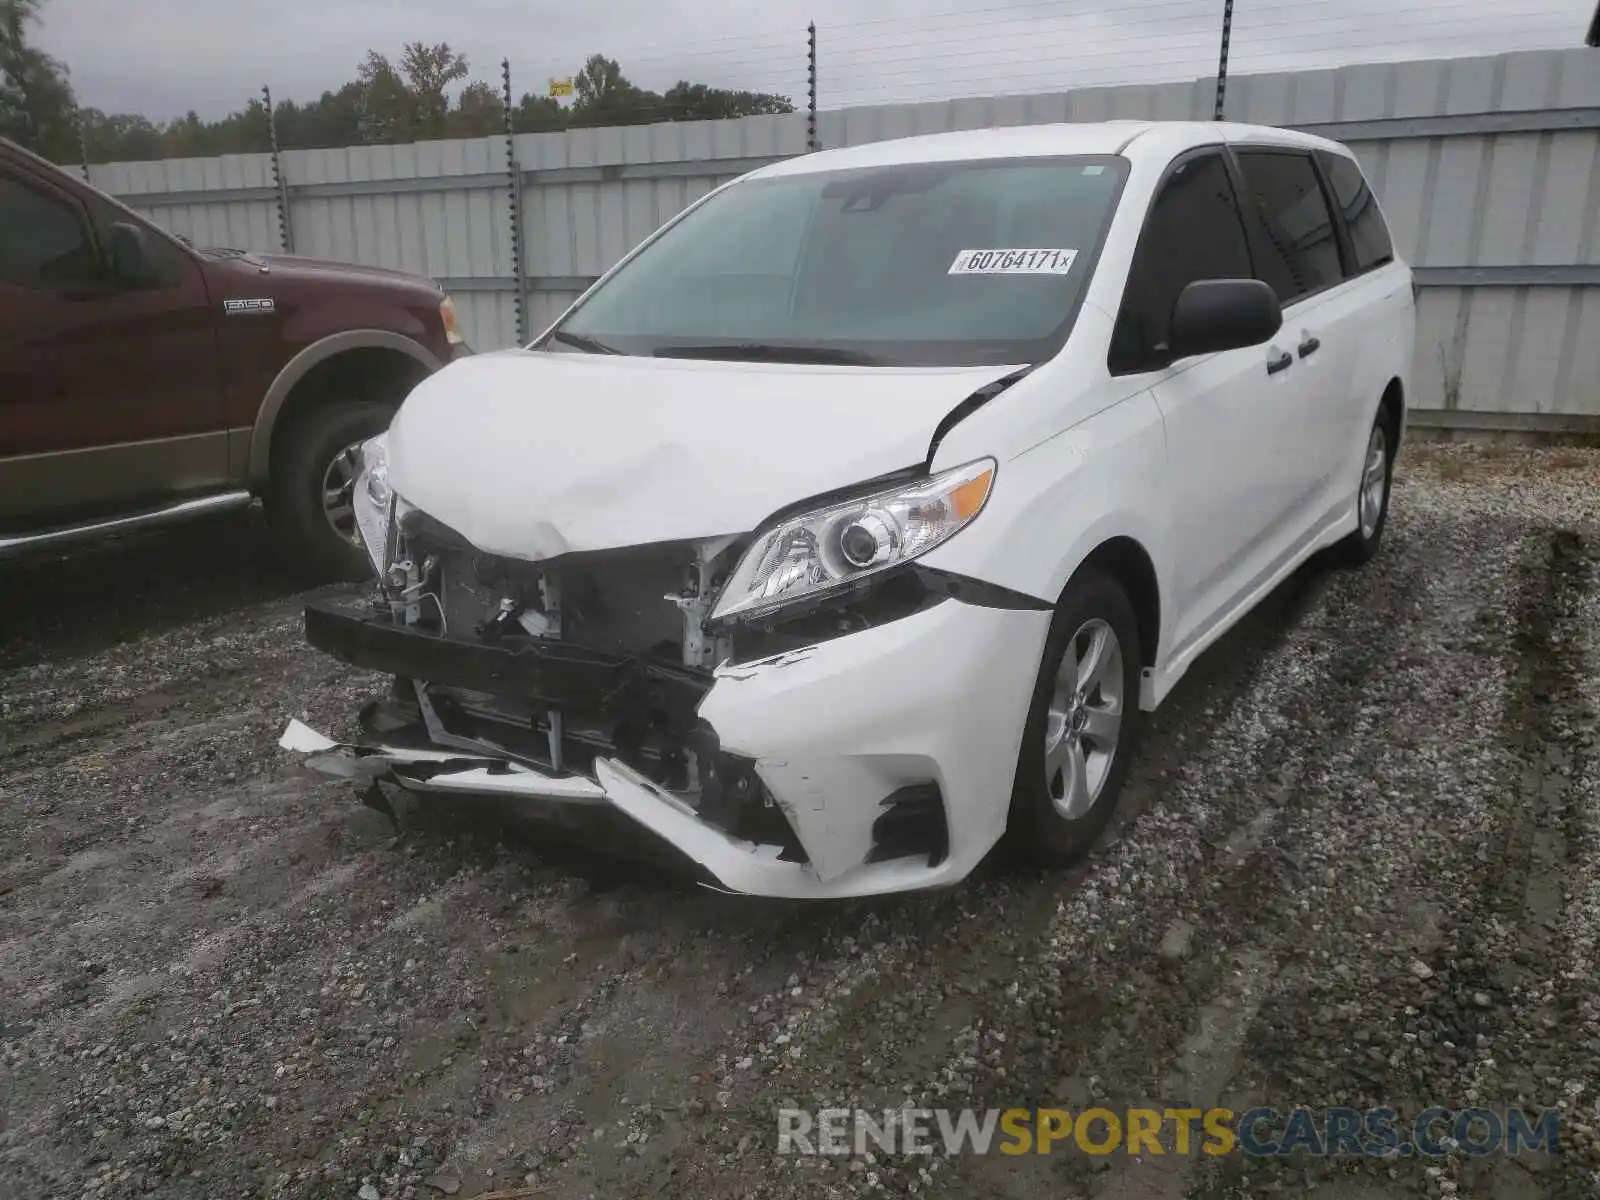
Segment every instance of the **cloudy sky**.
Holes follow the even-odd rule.
[[[208,118],[225,115],[270,83],[277,98],[310,99],[349,80],[369,48],[396,56],[405,40],[446,41],[467,55],[475,77],[498,82],[500,58],[511,58],[516,91],[543,90],[546,78],[571,74],[591,52],[617,58],[632,81],[658,90],[681,78],[802,97],[805,89],[805,25],[818,23],[823,106],[1191,78],[1214,71],[1223,0],[769,0],[759,6],[682,0],[365,0],[45,0],[39,43],[67,63],[81,103],[110,111],[136,111],[161,120],[193,110]],[[1580,44],[1597,0],[1237,0],[1232,71],[1275,70],[1382,58],[1465,55],[1522,47]]]

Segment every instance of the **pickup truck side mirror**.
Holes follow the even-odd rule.
[[[1169,339],[1172,360],[1264,344],[1283,327],[1281,305],[1271,287],[1263,281],[1246,279],[1193,281],[1184,287],[1173,309]]]
[[[140,289],[160,286],[163,281],[156,250],[148,233],[141,227],[132,223],[118,222],[110,226],[108,250],[113,277],[118,284],[124,287]]]

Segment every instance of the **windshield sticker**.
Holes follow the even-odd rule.
[[[1068,274],[1078,253],[1075,249],[965,249],[958,254],[948,270],[948,275]]]

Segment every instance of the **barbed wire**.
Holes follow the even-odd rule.
[[[961,6],[915,16],[897,14],[822,24],[817,27],[818,109],[893,105],[992,95],[1024,95],[1120,85],[1189,82],[1216,74],[1224,0],[974,0]],[[1446,57],[1581,44],[1595,0],[1537,0],[1514,7],[1500,0],[1235,0],[1229,75],[1326,68],[1360,62]],[[810,79],[806,27],[764,26],[700,39],[599,46],[636,90],[613,105],[603,123],[639,125],[705,114],[668,95],[679,82],[787,99],[794,111],[805,112]],[[577,79],[589,54],[553,54],[542,44],[536,57],[520,58],[514,43],[507,47],[514,95],[549,100],[549,81]],[[532,114],[531,127],[601,126],[596,110],[585,120],[567,98],[562,116]]]
[[[1164,82],[1210,75],[1216,68],[1223,0],[1129,0],[1109,9],[1103,0],[1012,0],[916,16],[887,16],[818,26],[821,108],[943,99],[993,89],[1021,94],[1047,88]],[[1550,0],[1510,11],[1486,8],[1482,0],[1405,0],[1352,13],[1350,0],[1236,0],[1230,70],[1237,76],[1287,62],[1306,69],[1401,56],[1454,56],[1480,46],[1484,52],[1580,43],[1588,0]],[[803,98],[807,83],[804,31],[772,28],[693,41],[610,48],[605,52],[637,86],[661,93],[679,79],[731,89]],[[547,79],[575,76],[583,61],[546,59],[521,71],[536,93]]]
[[[903,63],[940,67],[952,61],[987,66],[990,58],[1007,55],[1015,62],[1015,52],[999,46],[991,49],[972,49],[943,53],[892,56],[844,63],[845,66],[871,66],[878,76],[893,76],[897,71],[887,69]],[[1155,44],[1186,52],[1191,49],[1203,55],[1215,53],[1214,38],[1210,34],[1165,34],[1105,39],[1105,43],[1129,47],[1120,53],[1134,53],[1134,47]],[[1317,49],[1334,53],[1389,44],[1403,39],[1403,33],[1385,30],[1326,40]],[[1039,38],[1030,42],[1030,55],[1036,59],[1054,51],[1081,49],[1081,42],[1074,37]],[[1481,38],[1487,28],[1464,33],[1430,36],[1429,40],[1443,45]],[[1526,27],[1525,15],[1504,19],[1513,23],[1513,29],[1520,32]],[[1163,60],[1149,58],[1139,49],[1139,65]],[[1235,32],[1235,47],[1252,31]],[[1509,31],[1497,28],[1496,34]],[[842,64],[831,63],[835,70]],[[1449,23],[1419,23],[1424,25]]]

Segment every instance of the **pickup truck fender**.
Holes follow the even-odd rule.
[[[358,329],[338,332],[320,339],[301,349],[280,371],[266,392],[253,425],[248,452],[248,482],[253,489],[264,485],[268,478],[272,438],[276,423],[286,401],[296,385],[316,366],[339,354],[355,349],[382,348],[394,350],[407,355],[432,373],[444,365],[423,345],[404,335],[377,329]]]

